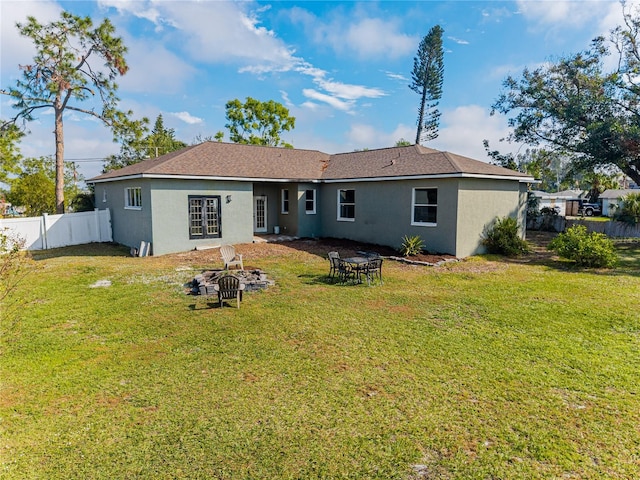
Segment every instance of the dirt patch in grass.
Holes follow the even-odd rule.
[[[325,238],[317,239],[299,239],[290,241],[235,244],[236,251],[244,256],[245,269],[255,269],[260,267],[260,260],[267,257],[278,256],[294,256],[301,252],[309,253],[326,259],[329,251],[338,251],[343,258],[354,256],[360,251],[375,252],[385,257],[402,257],[398,251],[390,247],[354,241],[345,239]],[[504,268],[506,263],[546,264],[558,260],[554,253],[546,248],[548,244],[557,234],[552,232],[527,232],[527,240],[532,248],[532,252],[526,255],[511,258],[503,257],[495,261],[479,262],[462,262],[450,264],[450,268],[457,270],[473,270],[491,271]],[[221,262],[220,255],[217,248],[202,250],[196,250],[163,256],[165,258],[174,257],[187,264],[217,264]],[[456,256],[445,254],[424,253],[406,258],[413,262],[433,265],[449,261],[456,260]],[[406,265],[412,267],[412,263]]]
[[[251,268],[246,263],[265,257],[280,255],[292,255],[298,250],[326,258],[329,251],[338,251],[343,258],[354,256],[360,251],[375,252],[385,257],[394,256],[401,256],[398,251],[390,247],[360,242],[345,239],[321,238],[319,239],[301,239],[279,242],[270,242],[239,244],[235,245],[236,251],[244,256],[245,260],[245,269]],[[211,249],[181,253],[176,255],[195,262],[201,261],[210,262],[212,258],[219,259],[220,255],[217,249]],[[455,256],[446,254],[421,253],[423,254],[407,257],[411,261],[430,263],[434,264],[446,260],[455,260]]]

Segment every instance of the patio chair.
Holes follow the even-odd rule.
[[[347,280],[351,279],[355,280],[357,272],[349,263],[341,259],[338,259],[338,267],[337,274],[338,272],[338,277],[341,283],[345,283]]]
[[[237,302],[237,308],[240,308],[240,303],[242,299],[242,292],[245,287],[235,275],[224,275],[218,279],[218,283],[214,285],[214,290],[216,290],[218,295],[219,305],[221,308],[223,305],[223,301],[235,298]]]
[[[236,254],[234,246],[228,245],[224,245],[220,247],[220,253],[223,260],[225,269],[229,269],[233,266],[239,266],[240,270],[244,270],[243,263],[242,254]]]
[[[340,257],[338,252],[337,251],[333,251],[328,253],[329,263],[330,261],[330,265],[329,278],[333,278],[338,275],[338,270]]]
[[[372,258],[366,265],[364,274],[365,273],[367,281],[369,285],[373,279],[377,276],[380,284],[383,284],[382,276],[381,272],[383,259],[380,257],[376,258]]]

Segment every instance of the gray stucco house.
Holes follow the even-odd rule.
[[[210,142],[203,143],[89,179],[95,187],[96,207],[111,209],[114,241],[129,246],[139,246],[141,241],[150,242],[155,255],[191,250],[198,247],[252,242],[255,234],[275,232],[301,237],[336,237],[399,248],[404,235],[420,235],[428,250],[463,257],[484,252],[480,239],[484,228],[497,217],[511,216],[517,218],[524,232],[527,184],[535,180],[529,175],[468,158],[416,145],[338,154],[328,154],[317,151]]]

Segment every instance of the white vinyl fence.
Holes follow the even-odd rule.
[[[45,214],[41,217],[17,218],[0,219],[0,229],[8,228],[13,235],[25,241],[25,250],[39,250],[55,248],[66,246],[98,242],[112,242],[112,234],[110,209],[97,210],[86,212],[51,215]]]

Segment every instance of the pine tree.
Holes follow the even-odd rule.
[[[408,86],[421,97],[417,122],[416,144],[437,138],[440,113],[437,107],[442,94],[443,76],[444,71],[442,37],[444,30],[437,24],[429,32],[419,44],[417,55],[414,59],[414,67],[412,73],[412,83]]]

